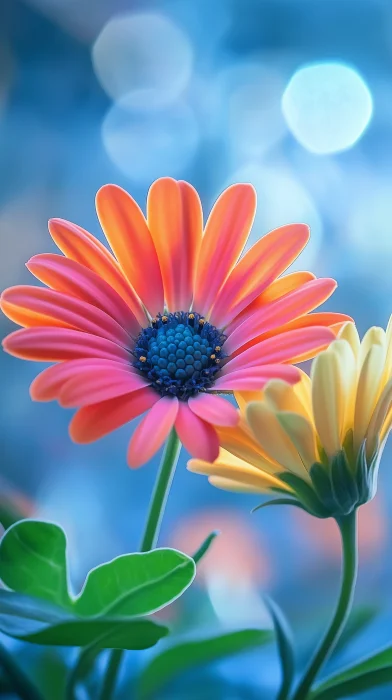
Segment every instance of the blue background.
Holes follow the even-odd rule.
[[[309,268],[318,276],[335,276],[340,286],[326,307],[353,315],[362,334],[370,325],[386,325],[392,309],[392,4],[387,0],[145,0],[1,0],[0,17],[0,288],[31,281],[24,264],[35,253],[55,250],[47,231],[47,219],[54,216],[77,222],[102,239],[94,209],[94,194],[103,183],[114,182],[128,189],[143,208],[150,181],[163,174],[188,180],[199,190],[206,212],[222,189],[234,181],[252,181],[260,203],[251,241],[278,225],[300,220],[312,225],[312,240],[295,269]],[[183,452],[169,500],[160,543],[181,545],[189,553],[214,526],[222,529],[195,588],[172,613],[175,626],[183,612],[194,628],[269,624],[261,595],[267,590],[283,605],[301,641],[297,649],[303,654],[324,625],[337,593],[339,549],[333,526],[281,508],[249,515],[259,499],[215,491],[203,477],[188,473]],[[33,404],[27,387],[41,367],[1,355],[0,450],[4,492],[16,494],[26,514],[56,520],[67,530],[73,582],[77,590],[90,566],[137,548],[159,457],[132,473],[125,463],[126,445],[133,427],[127,426],[90,447],[73,445],[66,434],[70,413],[53,404]],[[338,663],[342,663],[390,641],[391,615],[390,585],[391,577],[391,448],[383,457],[377,500],[360,511],[360,567],[357,604],[375,604],[385,611]],[[220,663],[210,670],[203,697],[235,698],[269,697],[279,678],[273,649]],[[1,337],[12,330],[12,323],[0,316]],[[391,691],[378,691],[365,697],[386,699]],[[303,68],[311,64],[311,79]]]

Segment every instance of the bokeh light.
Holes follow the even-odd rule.
[[[120,15],[116,16],[107,23],[92,46],[92,57],[96,74],[107,94],[116,100],[127,95],[128,107],[139,108],[155,108],[167,105],[174,101],[186,87],[192,73],[193,55],[191,44],[185,33],[166,16],[153,12],[147,13]]]
[[[282,102],[282,110],[290,130],[302,146],[316,154],[327,154],[349,149],[361,137],[371,118],[373,109],[372,96],[364,80],[356,70],[345,64],[337,63],[317,63],[301,67],[291,79],[283,95]]]
[[[284,86],[283,75],[273,66],[255,61],[235,64],[221,73],[218,79],[218,89],[221,94],[223,111],[228,111],[228,138],[233,157],[245,159],[261,157],[281,140],[287,132],[287,127],[282,114],[280,101]]]
[[[269,231],[282,225],[290,223],[307,223],[311,230],[311,240],[291,269],[317,269],[317,263],[323,240],[323,228],[321,218],[314,202],[309,192],[292,171],[283,166],[262,167],[255,163],[250,163],[237,170],[232,176],[229,182],[249,182],[253,184],[257,192],[258,207],[255,220],[248,244],[252,245],[263,235]]]
[[[184,104],[177,103],[162,111],[146,112],[134,111],[129,108],[128,96],[119,102],[114,104],[108,112],[103,122],[102,129],[103,142],[108,155],[118,168],[132,180],[148,183],[159,176],[178,176],[190,163],[196,152],[199,140],[198,124],[190,107]]]

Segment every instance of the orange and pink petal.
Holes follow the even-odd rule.
[[[46,402],[57,399],[63,386],[70,380],[82,378],[86,373],[93,369],[98,373],[102,371],[105,372],[112,369],[118,369],[132,371],[135,375],[137,371],[130,367],[128,362],[123,360],[108,360],[97,358],[85,358],[60,362],[45,369],[34,379],[30,386],[30,395],[33,400]]]
[[[132,338],[114,318],[95,306],[78,298],[51,289],[34,286],[23,285],[11,287],[3,292],[0,299],[0,307],[6,316],[23,327],[52,326],[64,327],[87,332],[116,342],[127,348],[132,344]]]
[[[115,290],[94,272],[72,260],[56,254],[43,254],[35,256],[29,260],[26,266],[34,276],[49,287],[59,292],[77,297],[101,309],[119,323],[132,335],[136,337],[140,331],[140,326],[131,310]]]
[[[332,279],[325,278],[310,281],[292,292],[262,307],[234,330],[229,336],[224,347],[229,354],[237,350],[251,340],[261,334],[282,326],[298,317],[303,316],[328,299],[336,287],[336,282]]]
[[[151,459],[160,448],[169,434],[175,423],[178,412],[179,402],[176,397],[163,397],[155,404],[141,421],[135,430],[129,444],[127,459],[128,463],[131,468],[137,468]]]
[[[252,367],[264,364],[287,363],[294,363],[298,361],[297,357],[302,357],[311,353],[315,354],[328,346],[334,338],[334,334],[330,329],[322,327],[312,327],[310,328],[294,330],[285,332],[254,345],[242,352],[241,351],[225,365],[225,372]]]
[[[202,238],[203,217],[200,199],[195,189],[187,183],[169,178],[161,178],[154,183],[149,190],[147,204],[147,215],[148,225],[158,255],[164,288],[164,293],[167,309],[172,312],[190,309],[192,302],[197,259]]]
[[[130,352],[116,343],[85,332],[57,327],[39,327],[19,330],[12,333],[3,340],[3,346],[6,352],[16,357],[23,359],[44,362],[54,362],[82,358],[91,358],[131,360]]]
[[[70,422],[69,431],[71,439],[75,442],[85,444],[93,442],[117,429],[152,408],[159,400],[159,395],[148,387],[125,395],[80,408],[75,414]]]
[[[236,426],[239,420],[239,416],[235,407],[227,400],[219,396],[208,393],[199,393],[198,395],[189,399],[188,402],[189,407],[193,413],[206,422],[215,425],[225,427],[232,427]]]
[[[233,270],[220,292],[211,312],[211,322],[220,327],[224,327],[243,310],[289,267],[306,245],[310,234],[308,226],[301,224],[292,224],[275,229],[255,243],[250,250],[246,253]]]
[[[99,190],[96,197],[97,214],[106,237],[125,275],[147,309],[153,316],[162,311],[164,307],[164,290],[157,252],[145,218],[141,210],[133,198],[123,189],[114,185],[106,185]]]
[[[300,378],[300,373],[299,369],[290,365],[275,364],[257,366],[246,369],[239,369],[220,376],[215,383],[214,388],[218,391],[250,391],[262,389],[266,383],[272,379],[277,378],[281,379],[290,384],[296,383]]]
[[[146,322],[146,316],[140,301],[134,290],[124,275],[117,261],[107,248],[89,232],[77,225],[62,219],[50,219],[49,224],[49,231],[55,243],[65,256],[90,269],[112,286],[129,307],[142,327]]]
[[[213,426],[198,417],[189,407],[186,402],[179,402],[179,408],[175,423],[175,427],[179,438],[187,451],[193,456],[200,459],[213,462],[217,457],[219,453],[219,441],[217,433]]]
[[[254,218],[256,207],[256,196],[254,188],[250,185],[244,184],[238,184],[230,187],[224,191],[215,204],[208,219],[202,241],[197,268],[193,309],[203,315],[207,315],[211,308],[222,286],[235,265],[247,241]]]

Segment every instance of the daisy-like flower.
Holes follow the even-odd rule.
[[[360,342],[355,326],[351,322],[345,325],[334,342],[312,362],[311,379],[302,371],[300,382],[292,386],[280,380],[271,380],[261,392],[245,393],[237,395],[240,406],[240,421],[237,427],[231,430],[220,428],[219,433],[222,447],[218,459],[212,463],[195,459],[189,462],[189,470],[208,475],[211,483],[224,489],[277,494],[284,494],[285,498],[275,501],[295,504],[320,517],[341,517],[349,514],[360,505],[372,499],[376,492],[378,467],[385,443],[392,426],[392,317],[386,330],[376,327],[371,328]]]
[[[201,204],[196,190],[186,182],[163,178],[153,184],[148,194],[146,218],[133,198],[119,187],[110,184],[99,189],[96,200],[98,217],[113,254],[91,234],[74,224],[56,218],[49,223],[50,234],[64,255],[48,254],[36,255],[26,264],[31,273],[48,287],[18,286],[6,290],[1,296],[1,308],[8,317],[25,328],[10,334],[4,341],[5,351],[24,359],[58,363],[44,370],[31,385],[31,397],[39,402],[57,399],[61,406],[79,408],[70,423],[70,438],[79,443],[90,443],[147,411],[132,436],[128,452],[128,464],[135,467],[147,461],[161,446],[173,426],[185,447],[192,455],[212,462],[218,455],[217,427],[233,428],[239,418],[234,406],[216,393],[260,388],[273,376],[293,383],[299,379],[299,371],[290,365],[310,357],[327,346],[346,317],[340,313],[309,313],[329,297],[337,284],[332,279],[317,279],[309,272],[298,272],[280,277],[307,244],[309,233],[307,226],[300,224],[284,226],[266,235],[241,257],[254,219],[256,199],[253,187],[243,184],[231,186],[216,201],[203,231]]]

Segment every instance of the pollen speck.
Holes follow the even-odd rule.
[[[139,359],[141,362],[146,362],[147,358],[144,356],[140,356]]]

